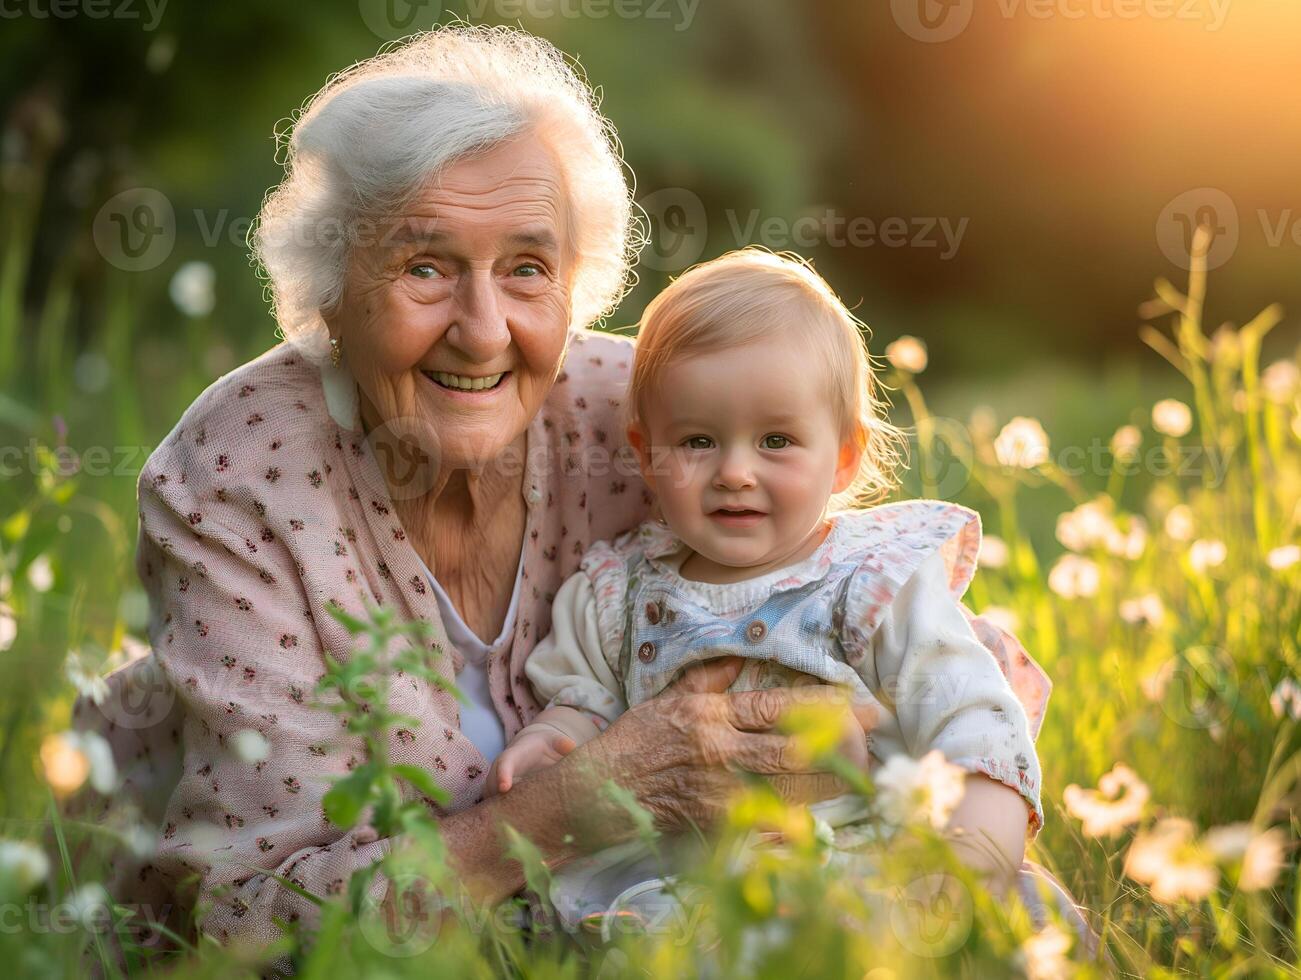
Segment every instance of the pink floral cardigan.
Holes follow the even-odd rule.
[[[360,843],[326,821],[319,803],[330,782],[362,761],[359,741],[342,733],[336,716],[311,704],[328,653],[346,659],[351,637],[326,611],[328,601],[360,614],[363,598],[433,624],[435,640],[460,668],[460,657],[446,640],[432,592],[395,510],[358,418],[355,383],[341,370],[314,367],[284,343],[218,380],[201,395],[151,456],[139,478],[138,573],[151,599],[150,645],[176,696],[159,700],[158,717],[110,727],[131,779],[144,791],[162,762],[158,731],[183,748],[178,785],[165,806],[159,853],[132,876],[130,898],[159,903],[197,873],[204,930],[221,938],[272,939],[279,933],[272,919],[295,920],[311,906],[254,867],[274,872],[321,896],[339,892],[352,871],[381,857],[389,842]],[[588,544],[636,525],[653,503],[624,439],[619,412],[630,369],[632,342],[606,334],[574,332],[558,381],[528,428],[523,489],[527,506],[523,579],[512,645],[488,666],[491,696],[509,738],[539,710],[522,670],[526,656],[549,628],[554,590],[574,571]],[[419,727],[396,731],[390,749],[393,760],[433,769],[457,810],[480,800],[487,762],[460,730],[457,702],[438,688],[409,677],[394,685],[393,710],[421,719]],[[271,745],[265,762],[243,761],[233,736],[245,728],[259,731]]]
[[[202,930],[223,940],[272,941],[280,935],[276,922],[311,917],[315,908],[269,877],[269,871],[321,896],[340,893],[353,870],[379,860],[391,842],[368,842],[329,824],[319,803],[331,781],[361,762],[360,743],[340,733],[337,717],[311,703],[326,657],[347,658],[351,637],[325,610],[328,602],[358,614],[364,599],[396,607],[402,616],[432,623],[434,640],[460,669],[460,656],[446,639],[433,597],[359,422],[355,384],[342,370],[315,367],[283,343],[218,380],[201,395],[151,456],[139,478],[138,572],[151,600],[151,655],[112,676],[107,705],[78,702],[73,724],[105,733],[124,776],[123,789],[162,830],[156,854],[123,870],[114,899],[150,906],[145,918],[178,917],[197,904]],[[511,646],[488,666],[492,700],[510,738],[540,710],[523,672],[525,659],[550,628],[553,599],[592,542],[609,539],[647,518],[653,500],[638,473],[619,421],[633,350],[630,340],[593,332],[575,332],[556,383],[528,430],[523,489],[527,506],[523,585]],[[439,689],[409,677],[394,686],[392,707],[422,723],[393,733],[391,758],[433,769],[456,811],[480,800],[487,761],[460,731],[457,702]],[[1041,671],[1028,669],[1017,639],[977,616],[971,625],[1011,681],[1037,733],[1051,685]],[[247,728],[259,732],[271,746],[264,762],[241,759],[235,736]],[[1041,911],[1031,880],[1044,878],[1042,870],[1027,861],[1022,892]],[[1074,911],[1060,888],[1057,905]]]

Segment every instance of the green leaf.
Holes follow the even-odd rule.
[[[373,765],[368,763],[360,766],[347,776],[337,781],[322,799],[322,807],[328,819],[338,827],[349,828],[355,825],[362,810],[369,801],[371,787],[376,775]]]
[[[519,862],[523,869],[527,888],[535,893],[547,908],[550,909],[550,874],[536,845],[508,824],[502,824],[509,844],[506,851],[507,856]]]
[[[423,794],[441,804],[450,803],[450,794],[437,784],[432,774],[427,770],[419,766],[404,764],[396,764],[391,767],[394,772],[413,786]]]
[[[367,624],[361,620],[354,617],[332,602],[325,603],[326,611],[352,635],[357,635],[367,630]]]
[[[601,788],[602,793],[623,809],[632,817],[640,839],[650,841],[657,839],[660,833],[654,824],[653,814],[641,805],[634,794],[608,778]]]

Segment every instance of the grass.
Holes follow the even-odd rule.
[[[1080,469],[1071,450],[1033,427],[946,401],[947,417],[932,415],[917,374],[890,368],[900,421],[916,432],[906,492],[954,497],[979,509],[992,543],[966,601],[1005,618],[1055,682],[1040,742],[1047,825],[1028,856],[1055,870],[1094,918],[1118,971],[1135,976],[1292,976],[1298,972],[1297,916],[1301,893],[1295,858],[1300,700],[1287,697],[1301,651],[1301,562],[1287,560],[1301,538],[1301,409],[1286,367],[1261,373],[1261,342],[1283,315],[1273,306],[1241,327],[1208,337],[1201,322],[1208,280],[1196,266],[1184,291],[1159,280],[1142,336],[1162,359],[1189,418],[1167,404],[1153,425],[1152,405],[1095,399],[1092,418],[1071,407],[1071,430],[1093,433],[1105,448]],[[96,792],[40,756],[49,737],[66,729],[74,690],[65,667],[75,649],[94,674],[144,628],[147,613],[134,580],[134,479],[150,448],[204,384],[194,325],[167,382],[133,394],[154,339],[136,328],[146,280],[120,274],[93,304],[59,265],[39,303],[24,302],[35,193],[0,209],[0,427],[22,462],[0,485],[0,620],[18,628],[0,659],[0,837],[41,851],[0,850],[0,956],[26,976],[117,971],[117,935],[94,888],[131,835],[131,813],[91,821],[59,816],[51,790],[82,800]],[[445,919],[433,915],[419,887],[399,889],[396,907],[368,905],[361,885],[322,903],[322,925],[313,944],[291,934],[279,946],[303,975],[612,976],[626,973],[860,977],[1096,973],[1097,966],[1059,964],[1058,933],[1034,935],[1024,910],[986,895],[924,826],[908,826],[852,874],[827,865],[826,840],[804,811],[786,809],[758,784],[739,797],[721,842],[703,855],[683,885],[684,911],[647,935],[568,936],[545,917],[546,901],[489,911],[462,901]],[[434,823],[400,802],[402,784],[424,786],[429,774],[395,771],[378,753],[363,785],[335,790],[331,812],[344,825],[377,799],[414,844],[383,869],[391,878],[453,889]],[[200,942],[154,964],[138,950],[132,972],[175,967],[195,976],[256,973],[257,951]],[[780,827],[787,843],[740,864],[727,860],[752,830]],[[510,843],[538,895],[547,876],[528,840]],[[1112,771],[1131,781],[1130,795],[1090,791]],[[909,891],[940,870],[955,892]],[[395,625],[352,623],[360,642]],[[1242,836],[1237,849],[1209,830],[1228,825]],[[1140,425],[1113,439],[1114,421],[1118,417]],[[1046,401],[1038,416],[1059,417],[1064,408]],[[93,334],[74,339],[73,323],[94,325]],[[513,918],[540,916],[528,933]],[[1086,816],[1107,827],[1086,833]]]

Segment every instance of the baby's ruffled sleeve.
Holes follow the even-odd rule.
[[[940,749],[949,762],[973,772],[980,772],[1018,791],[1032,812],[1027,837],[1032,841],[1042,827],[1041,772],[1025,710],[990,651],[979,641],[951,587],[949,570],[940,551],[928,555],[881,610],[860,666],[866,682],[896,714],[899,731],[908,753],[916,758],[933,748]]]
[[[539,699],[549,707],[566,706],[586,713],[601,730],[627,709],[620,685],[616,679],[612,663],[603,647],[596,591],[587,573],[581,570],[566,580],[557,593],[553,604],[551,629],[548,635],[534,647],[525,664],[525,673]]]

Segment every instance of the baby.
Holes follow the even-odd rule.
[[[632,707],[657,695],[689,665],[728,655],[746,660],[730,691],[818,682],[840,685],[879,711],[869,750],[878,761],[902,752],[916,758],[937,747],[950,762],[1013,788],[1028,807],[1030,840],[1042,825],[1039,764],[1034,745],[1050,683],[1012,637],[967,612],[959,600],[974,572],[981,531],[976,512],[932,499],[866,507],[889,491],[899,435],[884,419],[859,323],[810,266],[783,256],[748,248],[695,267],[676,280],[648,305],[639,331],[629,395],[629,439],[663,515],[613,540],[594,544],[554,599],[552,630],[527,659],[526,673],[545,709],[511,740],[488,773],[488,792],[503,792],[532,769],[552,764]],[[565,918],[604,911],[617,894],[656,873],[635,844],[560,869],[553,889],[570,907],[558,909]],[[814,809],[834,824],[864,816],[830,800]],[[1008,823],[1027,819],[1008,810]]]

